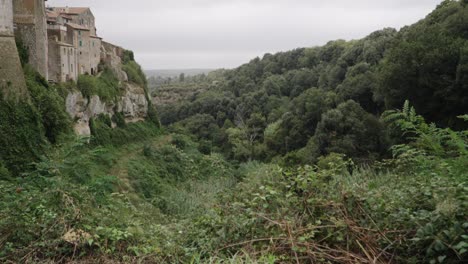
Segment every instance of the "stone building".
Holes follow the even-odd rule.
[[[95,24],[95,18],[89,7],[52,7],[51,10],[59,14],[64,14],[70,18],[72,18],[70,22],[87,28],[91,31],[90,32],[91,36],[97,36],[97,30]]]
[[[96,33],[95,18],[89,7],[45,7],[45,0],[2,0],[2,4],[11,6],[9,16],[12,24],[7,31],[14,33],[16,40],[21,42],[29,52],[29,63],[43,76],[51,82],[65,82],[71,80],[77,80],[80,74],[97,75],[100,62],[104,57],[102,39]],[[2,41],[15,43],[15,39],[10,36],[6,37],[2,35]],[[6,5],[1,11],[2,19],[6,21]],[[10,44],[8,50],[18,57],[17,51],[13,52]],[[4,81],[10,85],[11,81]]]
[[[75,81],[78,79],[78,63],[77,65],[78,58],[77,53],[75,47],[67,43],[60,41],[56,36],[49,39],[49,80],[55,82],[64,82],[72,80]]]
[[[14,32],[17,39],[21,41],[24,46],[28,49],[29,55],[29,63],[44,77],[48,80],[48,51],[46,18],[45,5],[45,0],[13,0],[14,20],[14,24],[15,28]]]
[[[48,58],[49,63],[48,68],[49,81],[56,82],[64,82],[72,80],[75,81],[78,79],[78,60],[77,51],[75,47],[69,43],[68,44],[69,38],[68,37],[69,33],[64,23],[68,23],[71,19],[65,15],[55,13],[47,10],[47,23],[48,45],[49,53],[48,51],[49,60]]]
[[[13,21],[13,9],[12,0],[0,0],[0,59],[0,94],[6,98],[12,100],[16,100],[27,97],[26,85],[19,57],[15,41]]]
[[[66,40],[60,40],[76,48],[77,60],[78,74],[88,74],[93,75],[97,74],[99,65],[101,58],[101,51],[102,39],[97,36],[96,33],[95,19],[93,14],[89,8],[81,7],[51,7],[47,9],[48,15],[48,23],[50,28],[49,33],[51,35],[59,35],[59,39],[65,35],[66,35]],[[65,26],[67,30],[57,31],[56,26]]]
[[[68,42],[76,48],[78,56],[78,74],[94,74],[94,68],[90,61],[91,55],[91,40],[90,31],[88,28],[72,23],[67,23],[66,26],[69,33],[68,38]],[[94,67],[97,68],[97,65]]]

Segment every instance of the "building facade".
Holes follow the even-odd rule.
[[[88,28],[90,31],[92,36],[97,36],[97,31],[95,23],[95,18],[90,8],[86,7],[54,7],[50,9],[57,13],[61,14],[65,14],[72,20],[69,22]]]
[[[51,35],[60,35],[60,41],[71,45],[76,49],[77,59],[77,73],[95,75],[98,71],[98,66],[101,60],[101,53],[102,39],[97,36],[94,16],[89,8],[79,7],[52,7],[47,9],[48,15],[48,23],[50,28],[49,33]],[[57,27],[62,25],[66,29],[59,32],[52,29]],[[64,40],[63,36],[66,36]]]
[[[77,52],[75,47],[67,43],[61,41],[56,37],[50,37],[49,40],[49,80],[55,82],[59,82],[76,81],[78,78],[78,59]]]

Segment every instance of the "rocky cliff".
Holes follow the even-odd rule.
[[[82,135],[90,135],[91,132],[89,124],[90,119],[94,118],[102,114],[112,117],[117,113],[122,113],[127,123],[142,121],[147,117],[149,105],[146,89],[140,85],[130,82],[127,74],[123,69],[123,65],[122,58],[125,50],[120,47],[104,42],[101,49],[101,57],[102,65],[111,69],[118,81],[122,91],[118,97],[110,102],[106,102],[97,95],[86,97],[79,91],[70,91],[66,99],[66,109],[69,114],[75,121],[74,129],[77,134]]]

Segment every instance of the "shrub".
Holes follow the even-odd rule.
[[[137,142],[142,141],[154,136],[158,135],[160,132],[159,128],[153,124],[149,122],[141,122],[137,123],[127,124],[123,127],[112,128],[112,119],[108,115],[102,114],[95,118],[90,119],[90,126],[92,138],[91,141],[94,145],[111,146],[121,146],[127,144],[131,142]]]
[[[44,135],[44,128],[41,122],[41,116],[38,110],[33,105],[23,102],[17,103],[6,101],[0,97],[0,159],[6,168],[16,175],[30,168],[33,161],[37,161],[47,145]]]
[[[49,86],[47,82],[36,72],[26,65],[25,70],[26,83],[34,105],[40,113],[43,127],[45,131],[45,135],[51,143],[57,143],[58,139],[61,135],[71,133],[71,119],[65,108],[65,101],[56,88],[56,86]]]
[[[117,112],[112,116],[112,120],[117,126],[117,127],[121,128],[125,128],[127,125],[126,123],[124,114],[121,112]]]
[[[85,97],[89,99],[94,95],[99,96],[102,101],[106,102],[110,102],[115,101],[121,92],[121,88],[118,79],[110,68],[105,67],[102,73],[97,77],[89,75],[81,75],[78,77],[77,86],[83,95]]]

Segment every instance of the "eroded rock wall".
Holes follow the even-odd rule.
[[[104,102],[96,95],[86,99],[79,91],[70,92],[66,99],[66,110],[75,121],[74,131],[79,135],[91,135],[89,123],[91,119],[103,114],[111,117],[116,113],[122,113],[127,123],[142,121],[146,118],[149,104],[147,100],[147,96],[144,88],[132,83],[128,82],[127,74],[122,69],[121,48],[108,43],[103,43],[101,51],[101,58],[105,65],[111,68],[115,75],[119,80],[123,90],[120,97],[112,102]]]

